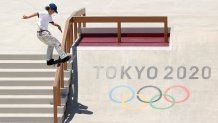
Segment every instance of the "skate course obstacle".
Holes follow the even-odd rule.
[[[94,87],[101,87],[98,82],[95,84],[91,81],[97,79],[101,76],[95,75],[96,71],[92,71],[98,69],[102,67],[101,64],[106,64],[105,60],[102,55],[108,58],[114,59],[115,62],[118,59],[108,55],[108,53],[112,55],[123,55],[124,52],[134,50],[138,52],[138,48],[141,49],[154,48],[168,50],[170,49],[171,34],[171,28],[168,27],[167,17],[165,16],[117,16],[86,16],[85,9],[81,9],[70,16],[66,22],[63,40],[62,45],[64,49],[68,52],[70,52],[71,45],[73,45],[72,49],[73,61],[72,65],[73,73],[73,78],[72,82],[73,86],[73,98],[75,102],[82,100],[84,100],[80,97],[85,95],[85,91],[81,88],[87,88],[85,80],[89,81],[92,86],[92,84],[97,85]],[[143,27],[139,28],[135,27],[122,27],[121,24],[123,23],[163,23],[164,27]],[[87,23],[116,23],[118,27],[103,28],[87,27]],[[89,92],[90,98],[93,97],[92,99],[97,100],[94,95],[97,93],[93,92]],[[94,57],[90,59],[94,60],[94,62],[85,58],[90,58],[91,56]],[[88,76],[88,80],[84,76],[85,74],[89,74]],[[97,53],[102,51],[106,54],[99,54]],[[126,60],[128,61],[132,56],[128,56]],[[89,53],[93,54],[89,57],[86,57]],[[94,65],[91,68],[87,64]],[[56,73],[57,79],[60,73]],[[112,81],[114,78],[109,76],[108,76]],[[94,77],[96,76],[98,78],[89,78],[90,76]],[[91,72],[89,71],[92,70],[91,75],[87,72]],[[64,63],[61,67],[64,69]],[[77,121],[77,118],[74,118],[75,122]],[[103,93],[108,97],[108,94]],[[96,103],[94,100],[92,104]],[[143,49],[142,52],[146,52]],[[86,52],[88,54],[82,54]],[[88,68],[84,68],[85,65]],[[88,63],[83,63],[86,61]],[[106,69],[110,69],[111,65],[110,67]],[[89,89],[90,91],[93,89]]]

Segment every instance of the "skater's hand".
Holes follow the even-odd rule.
[[[24,15],[23,15],[22,19],[28,19],[28,16]]]
[[[58,26],[58,28],[62,34],[62,30],[60,26]]]

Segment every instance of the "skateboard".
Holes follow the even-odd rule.
[[[56,64],[58,68],[61,64],[62,63],[66,63],[64,62],[70,61],[71,58],[66,61],[62,61],[59,57],[59,59],[55,60],[53,65],[56,66]]]
[[[60,66],[62,62],[60,58],[56,60],[55,60],[53,65],[54,65],[55,68],[56,64],[58,68]]]

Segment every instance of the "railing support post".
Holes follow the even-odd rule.
[[[167,18],[166,21],[164,23],[164,38],[166,43],[169,42],[168,39],[168,27]]]
[[[60,79],[61,88],[64,88],[64,73],[63,64],[59,67],[61,67],[60,70],[61,68]]]
[[[78,24],[78,28],[80,31],[81,27],[81,22],[79,22]]]
[[[77,22],[74,22],[74,42],[77,38],[77,32],[78,34],[77,27]]]
[[[69,38],[70,36],[69,41],[69,47],[68,51],[70,54],[70,49],[73,43],[73,25],[74,24],[70,23],[69,28]]]
[[[60,106],[61,104],[61,100],[60,87],[60,77],[58,80],[57,86],[58,84],[57,89],[57,105]]]
[[[83,23],[83,27],[86,27],[86,23],[84,21]],[[85,13],[81,16],[86,16],[86,13]]]
[[[117,31],[118,39],[118,43],[121,43],[121,22],[118,22],[117,25]]]
[[[66,70],[67,70],[67,62],[63,63],[63,69]]]

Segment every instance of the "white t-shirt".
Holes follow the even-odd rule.
[[[48,30],[48,24],[52,22],[53,22],[52,17],[48,12],[49,11],[45,11],[41,12],[38,12],[38,20],[37,24],[39,28],[39,29],[44,30]]]

